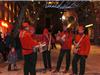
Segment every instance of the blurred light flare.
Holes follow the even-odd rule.
[[[62,20],[65,20],[66,19],[64,15],[62,16]]]
[[[86,25],[85,27],[90,27],[94,25],[92,24],[88,24],[90,25]]]
[[[4,22],[0,23],[3,25],[1,26],[8,28],[8,24]]]

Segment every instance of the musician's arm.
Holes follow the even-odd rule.
[[[37,41],[33,40],[32,36],[29,34],[27,34],[27,35],[29,39],[29,40],[33,41],[30,43],[34,46],[39,45],[39,43]]]

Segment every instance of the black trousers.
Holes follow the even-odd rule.
[[[81,55],[75,54],[72,61],[72,69],[73,73],[77,75],[78,73],[78,61],[80,61],[80,70],[79,75],[84,75],[85,71],[85,65],[87,56],[83,56]]]
[[[24,75],[29,75],[30,72],[30,75],[36,75],[36,65],[37,57],[37,53],[36,52],[28,55],[26,55],[24,57],[24,62],[25,60],[24,67]]]
[[[59,71],[61,66],[61,64],[65,54],[66,54],[66,71],[68,71],[70,66],[70,61],[71,53],[70,55],[71,51],[69,49],[67,50],[62,50],[61,48],[60,52],[57,63],[56,70]]]
[[[51,49],[56,48],[56,47],[55,43],[51,43]]]
[[[48,69],[46,68],[51,69],[51,54],[50,56],[51,52],[47,50],[42,53],[43,58],[44,68],[46,69]]]

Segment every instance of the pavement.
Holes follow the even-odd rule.
[[[98,46],[92,45],[91,48],[91,50],[87,60],[86,66],[86,70],[85,75],[100,75],[100,46]],[[38,54],[37,65],[37,75],[70,75],[71,71],[72,73],[71,67],[70,65],[70,69],[69,72],[65,74],[61,72],[64,70],[65,64],[65,56],[62,63],[61,68],[59,73],[53,73],[49,71],[48,71],[45,73],[42,72],[43,68],[43,66],[42,55],[40,54]],[[18,60],[17,65],[19,69],[18,71],[9,71],[11,72],[7,71],[7,63],[4,63],[0,64],[0,75],[23,75],[23,61],[19,61]],[[55,69],[58,57],[60,49],[60,47],[57,47],[57,49],[52,50],[51,56],[52,60],[52,64],[53,70]]]

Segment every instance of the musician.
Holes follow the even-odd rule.
[[[30,72],[30,75],[36,75],[36,65],[37,53],[36,52],[32,52],[34,51],[32,50],[34,46],[38,45],[38,43],[37,42],[33,40],[32,35],[31,37],[32,34],[29,29],[29,23],[28,22],[24,22],[22,25],[23,29],[21,30],[19,35],[22,47],[22,53],[24,57],[24,75],[29,75]]]
[[[66,66],[64,71],[63,72],[63,73],[67,73],[69,69],[70,65],[71,49],[72,43],[72,37],[71,30],[66,28],[65,24],[63,27],[63,31],[61,32],[60,32],[59,36],[60,34],[60,39],[59,39],[61,44],[61,48],[60,53],[58,59],[56,69],[52,72],[59,72],[63,58],[64,58],[64,55],[66,55]]]
[[[75,44],[74,44],[76,48],[76,45],[79,41],[80,41],[79,45],[77,46],[78,50],[74,51],[74,56],[72,62],[72,67],[73,75],[77,75],[78,73],[78,63],[80,60],[80,70],[79,75],[84,75],[85,71],[85,68],[86,60],[89,54],[90,50],[90,43],[89,36],[83,32],[85,32],[85,29],[82,25],[78,27],[78,34],[76,34],[75,39],[76,44]],[[79,40],[81,39],[81,41]]]
[[[49,36],[49,32],[47,28],[44,28],[42,38],[42,42],[45,42],[46,43],[46,47],[47,47],[45,51],[43,52],[42,53],[44,65],[45,70],[44,68],[44,74],[46,71],[47,70],[51,71],[51,57],[50,53],[51,53],[49,49],[48,51],[49,40],[50,40]]]

